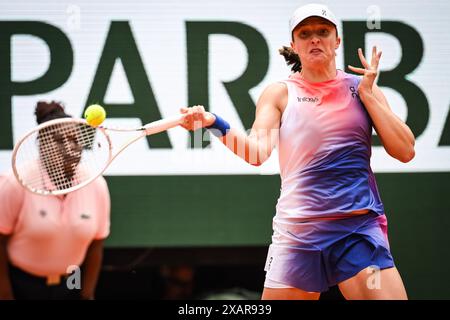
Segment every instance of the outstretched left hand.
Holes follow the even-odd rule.
[[[359,93],[372,93],[372,89],[378,72],[378,67],[380,59],[382,52],[377,52],[376,46],[373,46],[372,51],[372,57],[369,65],[363,54],[361,48],[358,49],[358,54],[361,62],[364,68],[360,68],[354,67],[349,65],[348,68],[355,73],[362,74],[363,76],[358,88]]]

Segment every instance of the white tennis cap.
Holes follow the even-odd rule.
[[[314,4],[308,4],[300,7],[295,10],[289,22],[290,32],[292,32],[298,24],[307,18],[314,16],[320,17],[325,19],[337,26],[337,20],[335,16],[328,7],[322,4],[318,4],[312,3]]]

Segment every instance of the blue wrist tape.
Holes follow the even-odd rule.
[[[217,137],[221,137],[227,134],[230,129],[230,126],[228,122],[214,113],[212,113],[215,117],[215,122],[210,126],[206,127],[209,131]]]

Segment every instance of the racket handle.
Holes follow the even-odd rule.
[[[182,123],[183,116],[181,115],[155,121],[145,125],[144,127],[146,135],[149,135],[158,133],[169,129],[177,126]]]

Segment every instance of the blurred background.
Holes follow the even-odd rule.
[[[108,115],[106,124],[132,127],[178,113],[180,107],[197,104],[222,115],[235,127],[245,130],[251,128],[257,97],[268,84],[286,78],[290,72],[278,52],[280,46],[289,44],[288,20],[292,12],[306,1],[205,1],[201,0],[137,1],[42,1],[0,2],[0,172],[10,170],[11,151],[18,138],[35,125],[34,108],[37,100],[55,100],[64,102],[67,112],[80,118],[87,105],[98,103],[104,106]],[[97,299],[128,299],[139,298],[162,299],[224,299],[228,298],[259,299],[264,281],[264,265],[271,234],[271,225],[280,186],[276,151],[265,165],[257,168],[251,167],[230,153],[206,134],[204,142],[194,143],[200,136],[191,135],[179,127],[138,142],[116,159],[105,175],[111,192],[112,222],[97,292]],[[340,20],[338,30],[343,42],[337,53],[337,66],[343,70],[348,64],[360,66],[356,51],[360,47],[367,52],[376,44],[383,52],[378,82],[388,99],[394,112],[410,126],[416,137],[416,158],[406,165],[388,157],[374,134],[372,162],[389,223],[389,234],[392,252],[410,297],[414,299],[450,299],[450,293],[450,184],[450,127],[449,108],[450,38],[448,34],[450,4],[445,1],[356,1],[316,1],[327,4]],[[341,299],[339,292],[333,287],[321,299]]]

